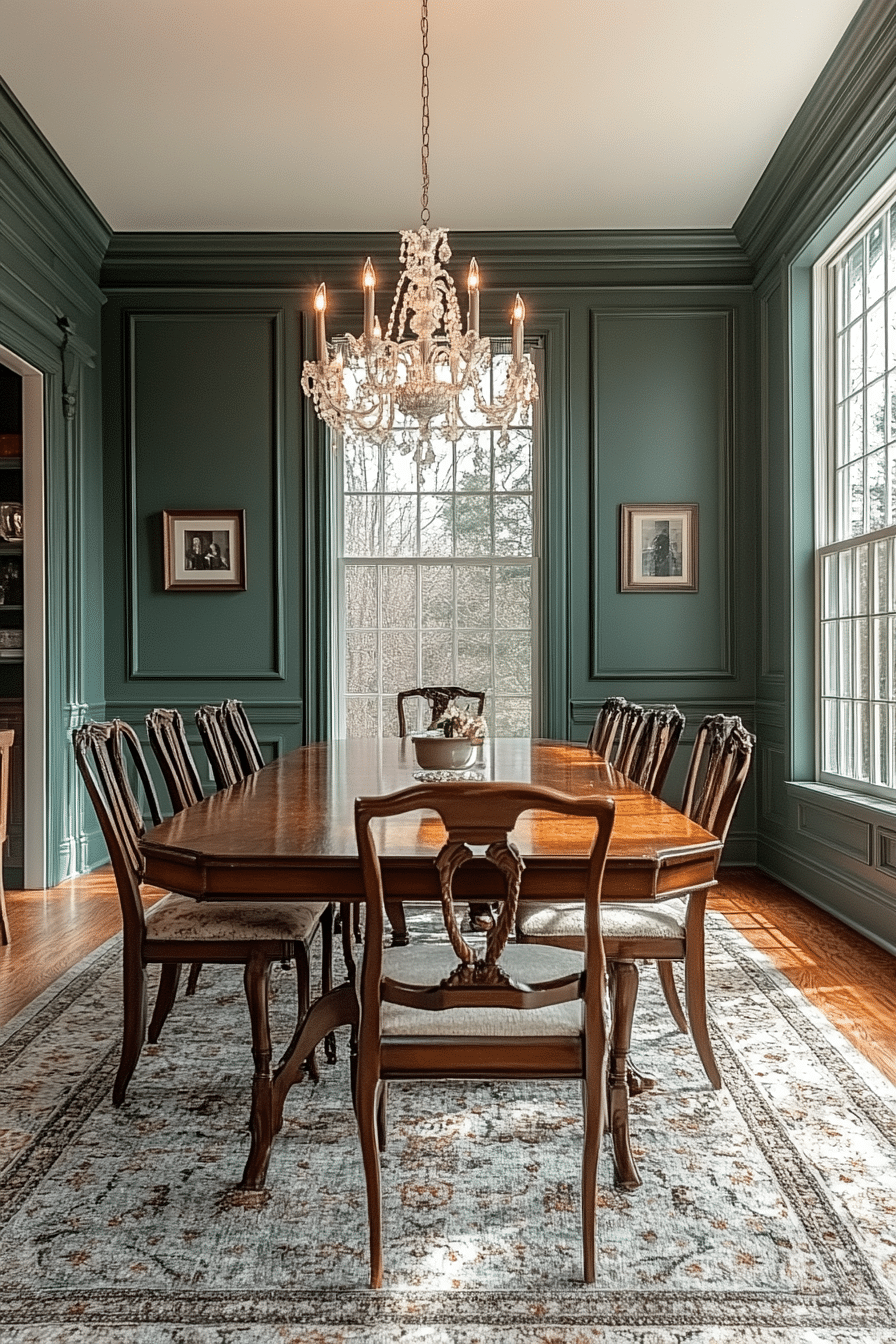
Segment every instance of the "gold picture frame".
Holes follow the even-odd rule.
[[[620,504],[620,529],[619,591],[624,593],[667,592],[698,592],[698,518],[699,506],[695,503],[653,504]]]

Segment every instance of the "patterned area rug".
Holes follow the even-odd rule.
[[[66,975],[0,1034],[0,1339],[5,1344],[576,1344],[648,1344],[769,1342],[893,1344],[896,1339],[896,1091],[720,916],[712,915],[709,960],[713,1037],[726,1088],[712,1092],[690,1043],[671,1024],[653,968],[644,968],[636,1023],[637,1061],[660,1085],[632,1104],[632,1133],[644,1185],[631,1195],[614,1190],[609,1149],[602,1157],[598,1228],[598,1281],[582,1285],[579,1213],[580,1115],[578,1087],[566,1084],[392,1086],[388,1146],[383,1165],[386,1288],[369,1292],[362,1166],[349,1099],[346,1039],[340,1038],[339,1061],[292,1091],[264,1193],[244,1195],[235,1189],[246,1156],[249,1078],[248,1020],[238,968],[205,967],[195,999],[179,998],[158,1047],[145,1049],[122,1110],[109,1101],[118,1048],[119,949],[114,940]],[[275,1022],[281,1042],[288,1037],[294,1009],[291,975],[277,972]]]

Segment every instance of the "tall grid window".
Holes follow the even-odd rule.
[[[820,525],[823,544],[819,552],[820,664],[820,771],[831,782],[860,783],[889,794],[896,784],[896,443],[896,201],[890,200],[832,257],[820,264],[818,297],[823,309],[822,385],[827,389],[823,438]]]
[[[455,444],[434,434],[435,464],[418,467],[400,434],[385,446],[357,436],[344,440],[340,564],[338,597],[341,683],[338,687],[338,728],[348,737],[397,735],[396,693],[418,686],[451,684],[488,692],[485,713],[493,736],[530,736],[533,725],[533,682],[537,547],[536,487],[538,474],[532,425],[518,424],[510,427],[508,445],[501,447],[498,434],[483,427],[467,431]],[[423,703],[408,701],[409,732],[428,725]],[[508,356],[495,352],[491,376],[501,386]],[[471,406],[465,417],[475,424],[476,410]]]

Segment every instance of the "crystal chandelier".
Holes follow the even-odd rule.
[[[467,280],[468,302],[466,333],[463,327],[454,281],[444,265],[451,259],[447,229],[429,228],[428,188],[429,112],[428,0],[422,0],[422,171],[421,228],[401,232],[400,260],[404,268],[398,283],[385,336],[375,313],[375,273],[369,257],[363,271],[364,321],[360,339],[348,333],[328,344],[326,334],[326,285],[320,284],[314,297],[316,360],[304,362],[301,384],[305,394],[312,397],[316,413],[336,432],[363,436],[379,443],[393,442],[422,466],[435,462],[431,439],[435,430],[454,443],[471,424],[463,416],[475,408],[475,427],[500,430],[499,446],[508,445],[508,426],[517,416],[525,422],[538,392],[534,366],[523,350],[525,307],[518,293],[513,304],[511,358],[501,393],[490,392],[491,342],[479,334],[480,275],[475,258],[471,259]]]

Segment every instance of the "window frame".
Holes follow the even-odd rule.
[[[862,703],[858,696],[823,696],[824,630],[825,614],[824,579],[825,561],[833,555],[868,547],[869,575],[869,599],[864,616],[867,626],[868,695],[863,699],[869,706],[869,767],[873,756],[873,708],[880,701],[874,696],[875,670],[873,647],[870,568],[875,544],[896,537],[896,523],[837,540],[837,267],[842,258],[865,236],[877,217],[896,206],[896,173],[887,179],[814,262],[812,274],[813,414],[815,506],[814,585],[814,656],[815,782],[872,798],[896,800],[896,752],[890,743],[891,775],[895,783],[887,785],[824,769],[825,751],[824,699]],[[890,649],[892,678],[896,678],[896,657]],[[891,679],[891,697],[886,703],[894,704],[896,697]],[[868,310],[863,302],[863,330]],[[869,384],[863,380],[862,391],[865,396]],[[888,373],[885,359],[884,379]],[[890,582],[896,584],[895,573]]]
[[[530,618],[530,738],[537,738],[540,734],[544,710],[542,705],[543,683],[541,664],[542,627],[544,616],[544,496],[546,475],[544,426],[545,344],[541,336],[526,338],[525,349],[535,363],[540,397],[530,407],[531,447],[532,550],[530,555],[521,557],[492,554],[480,556],[405,556],[345,557],[344,552],[344,512],[343,445],[341,435],[332,439],[335,459],[332,480],[331,510],[332,528],[331,647],[334,653],[330,690],[331,702],[331,721],[335,738],[344,738],[346,734],[345,696],[346,648],[346,626],[344,605],[346,565],[354,563],[390,566],[456,565],[461,567],[511,565],[516,561],[529,567],[531,577]],[[509,340],[492,336],[493,354],[509,354]],[[491,718],[488,700],[485,711],[487,720]],[[492,613],[492,630],[497,631]]]

